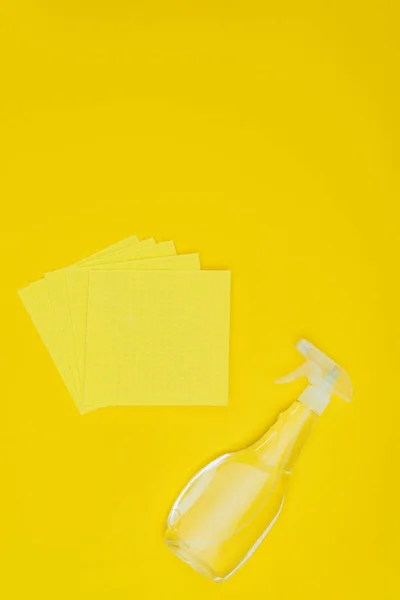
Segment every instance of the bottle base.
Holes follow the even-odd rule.
[[[196,557],[195,557],[185,545],[184,543],[178,540],[174,540],[174,541],[166,539],[166,544],[171,551],[184,562],[190,566],[200,574],[208,579],[217,583],[223,583],[225,579],[216,574],[211,568]]]

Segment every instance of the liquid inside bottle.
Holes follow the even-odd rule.
[[[215,581],[224,581],[238,569],[252,554],[270,530],[277,519],[283,506],[286,483],[292,467],[296,459],[318,418],[317,414],[296,400],[289,409],[282,413],[276,422],[261,439],[246,449],[225,455],[215,460],[196,475],[185,488],[173,506],[167,523],[166,543],[175,554],[205,576]]]

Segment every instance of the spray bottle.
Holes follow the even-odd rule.
[[[349,402],[352,397],[352,383],[346,372],[333,361],[306,340],[301,340],[296,347],[306,360],[296,371],[276,382],[286,383],[303,376],[307,377],[309,384],[295,402],[279,416],[274,425],[256,442],[243,450],[223,455],[209,464],[193,477],[177,499],[169,515],[165,539],[169,548],[184,561],[206,577],[216,582],[224,582],[246,562],[267,535],[279,516],[283,506],[286,486],[294,464],[303,446],[322,413],[329,403],[332,393]]]

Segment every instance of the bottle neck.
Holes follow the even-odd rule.
[[[328,381],[325,385],[313,386],[315,385],[308,385],[299,397],[298,400],[301,403],[306,406],[319,416],[320,416],[330,402],[331,394],[332,392],[331,385]]]
[[[267,431],[265,435],[254,444],[253,449],[257,455],[258,459],[267,467],[271,469],[285,470],[290,472],[301,451],[302,448],[318,420],[319,416],[307,406],[299,401],[295,401],[288,409],[281,414],[273,426]]]

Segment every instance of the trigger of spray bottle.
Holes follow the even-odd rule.
[[[328,404],[333,394],[337,395],[347,402],[351,401],[353,393],[352,383],[347,373],[331,359],[319,350],[313,344],[302,338],[297,345],[297,349],[306,360],[303,364],[290,374],[277,380],[276,383],[281,384],[290,382],[302,377],[306,377],[310,383],[299,397],[298,401],[309,407],[314,412],[320,416]]]

